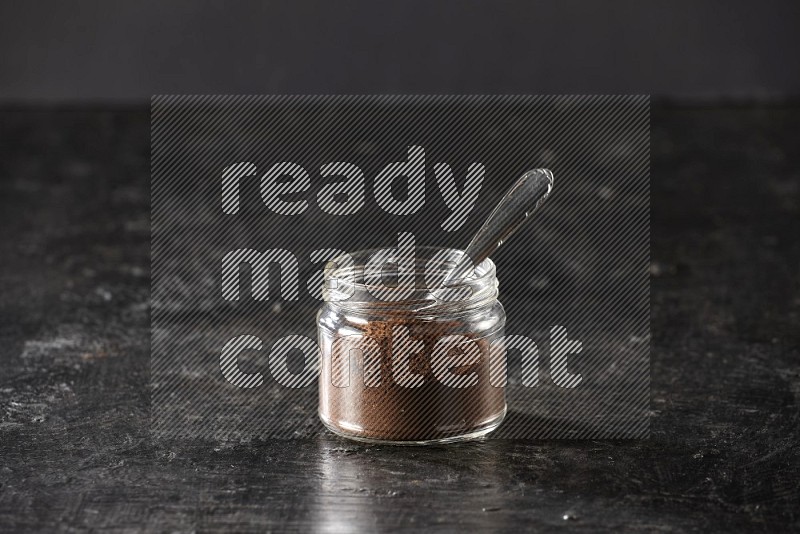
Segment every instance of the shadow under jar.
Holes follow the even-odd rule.
[[[319,415],[324,425],[336,434],[361,441],[402,444],[422,444],[452,442],[478,438],[494,430],[502,421],[506,412],[505,388],[505,352],[501,346],[506,314],[497,298],[498,285],[493,262],[487,259],[476,268],[474,276],[449,288],[447,300],[435,300],[427,288],[436,286],[463,252],[458,250],[421,247],[415,251],[413,286],[380,287],[365,279],[364,267],[376,250],[366,250],[332,261],[325,270],[324,302],[317,316],[321,358],[319,388]]]

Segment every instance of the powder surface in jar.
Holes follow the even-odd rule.
[[[358,372],[351,372],[348,387],[337,387],[331,383],[330,368],[350,358],[350,345],[332,343],[331,364],[324,364],[320,385],[320,394],[325,400],[324,420],[329,427],[342,433],[369,439],[397,441],[422,441],[442,439],[478,430],[502,417],[505,411],[505,396],[502,388],[494,387],[490,382],[490,343],[497,336],[473,331],[467,321],[420,319],[396,317],[389,320],[371,321],[363,327],[362,335],[375,341],[379,351],[380,367],[380,384],[367,386],[363,378],[365,351],[355,351],[355,367]],[[474,384],[466,387],[454,387],[441,383],[434,374],[432,359],[437,342],[449,335],[464,336],[477,346],[479,353],[477,360],[470,364],[449,369],[455,376],[474,374]],[[422,384],[409,388],[396,382],[393,364],[398,357],[407,359],[409,372],[422,377]],[[398,328],[406,328],[409,338],[418,343],[406,343],[396,347]]]

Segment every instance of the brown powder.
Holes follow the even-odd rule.
[[[505,396],[503,388],[492,386],[490,382],[490,342],[503,332],[496,332],[491,335],[470,330],[469,321],[439,320],[398,317],[382,321],[370,321],[363,329],[362,333],[376,342],[380,350],[380,385],[376,387],[365,387],[362,372],[351,369],[349,387],[335,387],[331,381],[331,362],[341,358],[347,361],[348,355],[342,353],[324,354],[323,370],[320,380],[320,413],[326,424],[338,433],[358,438],[394,441],[427,441],[465,435],[492,426],[501,420],[505,411]],[[455,374],[477,373],[477,384],[468,387],[457,388],[444,385],[437,380],[431,368],[431,356],[437,341],[448,335],[463,335],[473,340],[481,351],[478,363],[451,370]],[[409,358],[410,372],[424,376],[424,384],[411,388],[394,383],[392,369],[392,331],[399,326],[406,327],[411,338],[422,342],[423,350],[401,357]],[[356,369],[364,370],[363,357],[357,352]],[[335,348],[334,351],[349,352],[348,348]]]

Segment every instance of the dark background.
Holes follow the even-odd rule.
[[[301,1],[128,1],[81,0],[76,2],[5,0],[0,7],[0,99],[16,101],[87,101],[137,102],[162,93],[396,93],[649,94],[683,100],[788,98],[800,92],[800,3],[791,1],[699,0],[656,1],[614,0],[595,2],[578,0],[518,1]]]
[[[757,2],[581,2],[39,2],[0,2],[0,531],[225,531],[371,532],[387,530],[490,531],[800,531],[800,60],[800,2]],[[282,441],[154,440],[150,432],[150,95],[154,93],[650,93],[654,96],[651,117],[651,388],[649,440],[489,440],[446,447],[404,448],[359,445],[323,433],[307,439]]]

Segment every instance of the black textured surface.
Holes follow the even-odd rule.
[[[800,291],[800,108],[774,108],[654,109],[652,120],[652,401],[651,440],[619,442],[531,442],[496,441],[419,449],[362,446],[324,435],[311,440],[242,443],[154,442],[149,438],[148,355],[149,241],[149,119],[146,110],[121,112],[4,110],[0,116],[0,531],[84,529],[371,531],[393,527],[517,531],[522,528],[732,531],[745,529],[766,531],[800,529]]]

